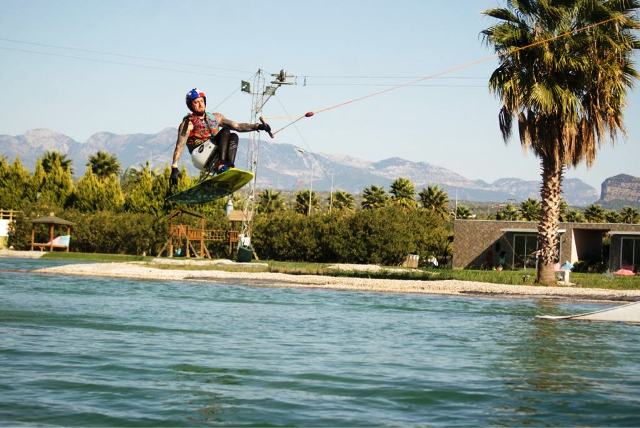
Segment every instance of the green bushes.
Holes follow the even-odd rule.
[[[133,213],[116,213],[105,211],[90,213],[81,213],[77,211],[65,211],[58,215],[74,223],[71,241],[71,247],[72,251],[139,255],[143,253],[155,255],[166,240],[167,232],[166,219],[149,214]],[[25,250],[30,248],[30,242],[32,225],[31,221],[23,216],[19,216],[15,223],[14,229],[10,235],[9,244],[18,249]]]
[[[9,241],[16,249],[29,249],[32,229],[31,220],[52,213],[74,223],[70,251],[138,255],[157,254],[168,239],[167,216],[177,205],[166,202],[166,196],[173,191],[188,188],[194,181],[184,171],[176,189],[170,189],[169,182],[170,169],[156,170],[147,164],[137,168],[129,168],[119,177],[119,163],[114,156],[101,152],[90,158],[88,169],[79,180],[73,182],[71,162],[58,152],[47,152],[37,163],[32,175],[16,160],[11,164],[0,156],[0,207],[20,210],[25,214],[15,222]],[[416,206],[414,185],[408,179],[398,179],[391,187],[391,199],[384,189],[373,186],[363,192],[363,209],[356,209],[352,195],[340,191],[336,192],[328,211],[322,212],[317,195],[311,193],[312,210],[308,210],[309,192],[299,191],[297,209],[287,209],[279,192],[265,191],[260,197],[252,228],[252,243],[260,257],[273,260],[314,262],[373,263],[398,266],[408,254],[438,257],[441,261],[449,256],[447,217]],[[224,212],[226,198],[210,204],[189,207],[189,211],[202,215],[206,220],[205,229],[229,230],[231,226]],[[229,242],[208,242],[208,249],[212,256],[228,256]],[[48,242],[48,231],[38,227],[36,241]],[[184,219],[198,227],[198,219]],[[236,201],[238,209],[243,205]]]
[[[447,257],[447,232],[442,219],[421,209],[415,209],[398,206],[388,206],[383,208],[372,210],[362,210],[354,212],[345,211],[333,214],[306,216],[293,212],[257,215],[254,226],[253,242],[261,258],[290,261],[361,263],[373,263],[387,265],[399,265],[408,254],[419,254],[423,257],[435,255],[442,259]]]

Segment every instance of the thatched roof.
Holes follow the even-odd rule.
[[[61,218],[51,215],[48,216],[45,216],[37,218],[33,220],[32,219],[32,223],[39,224],[48,224],[65,225],[70,226],[75,224],[71,222]]]

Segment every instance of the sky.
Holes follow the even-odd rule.
[[[469,64],[494,54],[483,42],[479,32],[496,22],[480,13],[486,9],[502,5],[501,0],[349,0],[301,1],[129,0],[2,0],[0,23],[0,134],[19,135],[33,128],[49,128],[83,143],[95,132],[130,133],[156,133],[167,127],[176,127],[187,112],[183,96],[194,86],[206,92],[208,108],[239,122],[251,120],[251,95],[239,91],[240,80],[251,80],[259,69],[268,75],[284,68],[297,84],[281,87],[262,111],[277,130],[309,111],[316,111],[434,74],[446,74],[332,109],[301,120],[278,133],[274,142],[294,144],[312,152],[343,155],[373,161],[396,157],[446,167],[470,179],[490,181],[505,177],[539,180],[539,160],[530,153],[524,153],[516,137],[505,145],[499,132],[497,116],[500,104],[487,88],[487,80],[497,64],[495,57],[474,65]],[[567,171],[566,178],[580,178],[598,190],[603,179],[621,173],[640,176],[640,90],[636,87],[629,95],[625,119],[627,135],[613,146],[604,144],[591,170],[583,166]]]

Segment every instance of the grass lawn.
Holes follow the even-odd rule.
[[[266,261],[250,264],[211,264],[202,259],[198,259],[201,263],[191,265],[167,264],[152,262],[155,257],[126,255],[66,252],[52,252],[44,254],[45,258],[102,262],[119,262],[144,261],[155,267],[163,269],[190,270],[219,270],[237,272],[274,272],[278,273],[320,275],[385,279],[424,280],[445,280],[450,279],[516,285],[534,285],[535,275],[535,270],[504,270],[500,272],[491,270],[415,269],[411,270],[394,267],[383,267],[377,271],[356,270],[342,270],[331,268],[331,264],[317,263]],[[577,287],[628,290],[640,289],[640,275],[629,277],[618,277],[610,274],[590,273],[572,273],[570,277],[571,282]]]

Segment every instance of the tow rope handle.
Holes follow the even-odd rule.
[[[267,124],[263,117],[261,116],[260,115],[259,119],[262,124],[265,125]],[[273,139],[274,137],[273,133],[270,131],[268,131],[269,136]]]

